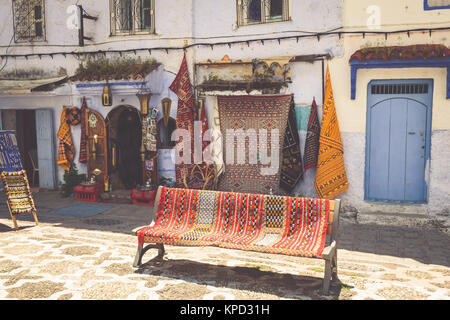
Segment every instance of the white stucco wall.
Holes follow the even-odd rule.
[[[441,150],[448,150],[448,138],[450,127],[450,102],[446,98],[446,70],[437,68],[391,69],[358,70],[357,95],[355,100],[350,100],[350,73],[349,58],[355,51],[365,47],[436,43],[450,46],[449,31],[436,31],[430,36],[428,32],[392,35],[386,40],[383,36],[368,35],[343,36],[341,41],[337,36],[328,36],[307,38],[276,41],[252,42],[249,46],[245,43],[230,46],[193,46],[186,51],[191,80],[195,85],[194,64],[208,60],[220,60],[227,54],[232,60],[330,53],[334,57],[329,62],[337,112],[345,150],[345,162],[350,184],[349,190],[342,195],[344,205],[355,207],[359,211],[427,212],[438,213],[448,208],[450,194],[448,180],[448,155]],[[370,30],[366,24],[370,16],[366,9],[375,4],[380,10],[380,31],[387,31],[412,28],[447,26],[450,19],[450,10],[423,11],[423,1],[411,0],[382,0],[375,2],[368,0],[290,0],[291,21],[237,27],[235,0],[178,0],[156,1],[156,33],[150,35],[110,36],[109,0],[56,0],[46,2],[46,41],[33,43],[17,43],[7,49],[13,31],[10,1],[0,2],[0,21],[4,21],[0,33],[0,53],[40,53],[60,51],[85,51],[182,46],[195,43],[212,43],[303,34],[305,32],[322,32],[342,27],[346,30]],[[429,78],[434,80],[431,163],[428,168],[429,184],[429,204],[416,206],[374,205],[364,201],[364,172],[367,84],[373,79],[392,79]],[[59,114],[63,104],[80,106],[80,96],[87,95],[90,107],[105,115],[113,108],[101,106],[99,92],[78,92],[72,85],[51,95],[15,96],[0,96],[0,108],[53,108],[55,112],[55,129],[59,124]],[[292,84],[283,91],[295,94],[296,105],[307,107],[315,96],[320,109],[322,102],[322,76],[321,63],[291,63]],[[136,53],[143,58],[154,58],[164,66],[164,75],[149,82],[154,91],[162,91],[152,97],[151,105],[159,106],[162,98],[169,96],[172,100],[172,110],[176,109],[176,99],[168,87],[178,70],[183,54],[183,50],[166,52],[152,50],[151,55],[145,50]],[[10,59],[0,75],[13,70],[40,69],[55,74],[63,67],[71,76],[80,62],[76,57],[56,55],[52,58],[47,56],[37,57]],[[67,29],[67,8],[78,1],[90,15],[99,17],[96,22],[87,20],[85,24],[86,36],[93,37],[83,48],[78,47],[78,31]],[[134,92],[114,92],[114,105],[129,104],[138,108],[139,104]],[[303,182],[297,187],[296,192],[303,195],[314,196],[312,185],[315,170],[309,170]],[[211,120],[215,101],[212,95],[206,99],[207,115]],[[74,128],[72,132],[76,145],[79,140],[79,129]],[[300,132],[302,152],[306,133]],[[63,169],[58,169],[60,178]]]
[[[344,156],[350,187],[342,196],[343,203],[363,212],[423,213],[438,214],[449,212],[450,186],[448,159],[450,120],[450,100],[446,98],[447,82],[447,68],[408,68],[386,69],[360,69],[357,74],[356,99],[350,100],[350,67],[349,60],[352,54],[358,50],[366,47],[403,46],[418,44],[442,44],[448,47],[450,44],[449,31],[433,31],[431,37],[428,31],[423,32],[412,32],[408,38],[407,32],[388,36],[387,41],[384,35],[376,35],[366,34],[365,39],[360,35],[345,35],[343,43],[343,55],[330,61],[330,68],[336,107],[345,151]],[[431,157],[425,172],[428,188],[428,203],[421,205],[376,204],[364,201],[364,183],[367,99],[367,90],[369,82],[374,79],[433,79],[434,85],[432,108],[432,124]],[[370,31],[367,22],[371,14],[366,10],[374,4],[379,10],[380,28],[374,31],[386,31],[425,28],[449,27],[450,10],[440,10],[424,11],[423,1],[410,1],[406,0],[396,1],[380,0],[375,3],[369,0],[345,0],[344,8],[344,31],[357,30]]]

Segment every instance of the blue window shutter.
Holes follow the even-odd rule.
[[[55,155],[54,138],[53,114],[52,110],[46,109],[39,110],[36,110],[36,127],[38,160],[39,176],[39,183],[41,188],[56,189],[56,184]]]

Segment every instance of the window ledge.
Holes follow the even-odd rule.
[[[281,23],[285,22],[286,23],[294,21],[290,18],[286,20],[271,20],[263,22],[253,22],[245,24],[237,24],[237,28],[236,29],[243,27],[246,27],[258,25],[263,25],[277,23]]]

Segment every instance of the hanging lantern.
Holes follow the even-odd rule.
[[[108,82],[104,85],[102,97],[102,102],[103,106],[112,106],[112,96],[111,89],[108,83]]]
[[[147,115],[149,112],[149,102],[152,96],[152,94],[150,93],[139,93],[135,95],[139,98],[139,99],[141,107],[141,114],[143,115]]]
[[[166,128],[168,127],[168,123],[170,115],[171,105],[171,99],[167,98],[165,98],[161,100],[163,114],[163,118],[164,124]]]

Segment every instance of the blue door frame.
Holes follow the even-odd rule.
[[[426,170],[427,163],[430,159],[431,149],[431,130],[433,87],[433,79],[399,79],[397,80],[373,80],[368,84],[367,105],[366,132],[365,181],[365,200],[369,201],[391,203],[427,203],[428,199],[428,186],[426,182],[427,173]],[[423,193],[420,200],[397,200],[390,197],[385,198],[373,197],[374,191],[370,190],[371,184],[376,178],[371,177],[374,173],[376,167],[371,168],[371,158],[372,147],[376,148],[379,141],[372,139],[372,131],[376,132],[376,129],[372,130],[372,120],[377,121],[379,116],[374,113],[373,108],[389,102],[397,105],[401,105],[402,101],[407,104],[409,103],[426,107],[426,115],[424,147],[424,156],[423,167],[416,166],[419,170],[423,170]],[[412,94],[406,93],[394,93],[372,94],[371,89],[373,85],[407,85],[410,84],[428,84],[428,93],[416,93]],[[406,193],[406,187],[415,188],[420,188],[420,186],[410,185],[406,185],[406,177],[404,187]],[[389,110],[401,114],[398,108],[392,109],[392,104]],[[401,145],[394,153],[394,158],[396,152],[400,153],[403,152]],[[407,175],[406,168],[406,160],[409,154],[405,154],[405,176]],[[389,143],[391,143],[391,132],[389,132]],[[387,160],[392,161],[390,153]],[[405,135],[408,126],[406,123],[405,129]],[[382,122],[383,113],[379,119]],[[393,119],[391,113],[388,119]],[[410,136],[416,133],[410,132]],[[405,122],[408,123],[408,118],[406,118]],[[390,177],[388,171],[388,182]],[[394,129],[402,130],[399,127]],[[389,169],[392,166],[388,164]],[[420,189],[415,192],[421,192]],[[405,139],[409,139],[407,135]],[[379,137],[380,140],[384,137]]]

